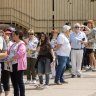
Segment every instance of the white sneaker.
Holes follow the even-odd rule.
[[[95,72],[96,72],[96,68],[92,68],[92,71]]]
[[[28,80],[24,83],[27,84],[31,84],[31,80]]]
[[[34,80],[33,79],[32,84],[36,84],[37,82],[38,81]]]
[[[86,71],[88,71],[92,70],[91,66],[87,66],[85,67]]]
[[[42,84],[40,84],[36,86],[36,90],[43,90],[44,89],[44,85]]]
[[[45,87],[46,89],[50,87],[48,85],[44,85],[44,89]]]
[[[52,76],[51,79],[55,79],[55,76]]]

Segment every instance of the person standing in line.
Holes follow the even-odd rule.
[[[2,36],[3,35],[3,30],[0,30],[0,96],[1,96],[2,93],[2,87],[1,87],[1,64],[3,61],[4,58],[6,58],[7,55],[7,47],[6,47],[6,43],[3,37]],[[5,96],[8,96],[5,94]],[[6,92],[5,92],[6,93]]]
[[[10,67],[10,72],[11,80],[14,90],[14,96],[25,96],[25,87],[23,79],[24,70],[28,69],[27,68],[27,62],[26,51],[26,47],[24,42],[23,41],[23,32],[19,30],[14,29],[12,32],[12,36],[14,41],[15,41],[13,45],[9,48],[8,55],[6,63],[11,66],[13,67]]]
[[[87,34],[91,37],[89,38],[88,39],[88,46],[91,46],[88,48],[91,48],[91,53],[89,54],[93,57],[91,58],[90,56],[91,60],[91,67],[92,71],[96,71],[96,60],[95,56],[96,46],[96,28],[94,28],[92,29],[90,34]]]
[[[7,67],[8,67],[6,63],[5,65],[6,58],[2,60],[1,65],[1,70],[2,68],[1,73],[1,81],[3,85],[4,93],[5,91],[5,96],[8,96],[10,90],[10,86],[9,81],[10,73],[8,69],[7,71]],[[6,50],[8,50],[8,49],[13,43],[13,42],[9,40],[11,39],[9,39],[12,32],[11,31],[13,30],[9,30],[9,28],[5,30],[4,29],[3,35],[4,33],[4,39],[6,43]]]
[[[68,39],[70,30],[71,27],[67,25],[64,25],[63,28],[62,32],[61,32],[57,38],[57,44],[55,48],[57,56],[58,62],[58,64],[56,68],[56,72],[55,81],[54,81],[57,85],[65,83],[69,83],[65,81],[63,75],[66,68],[66,64],[67,64],[71,49],[71,47]]]
[[[3,37],[3,30],[0,30],[0,51],[2,50],[5,45],[6,47],[6,43],[4,43],[5,41]],[[7,51],[3,51],[5,52],[0,52],[0,58],[0,59],[4,59],[7,55]],[[3,42],[3,40],[4,40],[4,41]]]
[[[57,42],[58,30],[56,29],[54,30],[52,30],[50,40],[51,47],[52,47],[54,51],[55,57],[57,57],[56,52],[54,49],[56,44],[57,44]],[[56,61],[51,63],[51,67],[52,77],[53,80],[55,78],[56,70],[56,68],[57,58]]]
[[[94,44],[95,44],[91,39],[93,38],[95,40],[94,36],[96,35],[93,36],[92,34],[95,32],[91,31],[95,28],[94,23],[94,21],[92,20],[88,20],[87,27],[91,30],[89,34],[87,34],[88,42],[87,46],[86,47],[86,51],[89,56],[89,68],[86,69],[87,72],[89,70],[96,71],[96,64],[94,52]]]
[[[48,86],[49,84],[49,75],[51,71],[50,65],[52,61],[53,63],[55,61],[55,57],[54,52],[52,47],[51,49],[51,46],[47,36],[44,32],[42,32],[40,37],[40,41],[37,49],[38,53],[38,57],[37,68],[37,72],[39,77],[39,81],[41,86],[44,84],[43,81],[43,73],[45,76],[45,86]]]
[[[78,79],[79,78],[81,77],[81,68],[83,57],[83,52],[84,44],[88,43],[87,42],[87,39],[86,34],[80,31],[81,25],[79,23],[75,23],[77,24],[74,24],[74,31],[70,34],[70,38],[71,50],[72,48],[71,52],[71,56],[72,70],[72,78],[75,78],[77,74]]]
[[[85,70],[89,68],[88,65],[89,67],[89,55],[86,50],[86,46],[85,45],[83,55],[82,66],[82,70]],[[86,34],[86,38],[88,33],[89,34],[91,31],[87,26],[87,22],[84,22],[84,26],[82,23],[81,26],[80,31],[85,33]],[[88,38],[87,37],[87,39],[88,39]]]
[[[27,64],[28,62],[27,67],[27,72],[26,70],[27,76],[27,82],[25,83],[30,83],[31,79],[32,78],[33,84],[34,84],[38,83],[36,81],[36,72],[35,65],[37,60],[38,52],[36,52],[37,47],[38,43],[38,40],[36,36],[35,38],[35,35],[33,34],[35,34],[33,30],[31,28],[28,32],[29,38],[26,40],[27,44]],[[32,77],[31,77],[31,76],[32,76]]]

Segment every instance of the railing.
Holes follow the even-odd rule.
[[[52,25],[52,21],[54,20],[50,19],[46,20],[48,19],[38,19],[27,14],[21,11],[14,8],[8,7],[2,7],[4,8],[0,8],[0,12],[3,12],[0,14],[1,20],[0,21],[3,21],[17,24],[21,26],[22,26],[27,29],[32,28],[36,31],[39,32],[43,30],[46,32],[50,32],[50,30],[51,30],[53,26]],[[64,19],[66,20],[60,19],[59,20],[57,19],[55,20],[54,21],[55,24],[59,22],[60,22],[60,23],[65,21],[65,22],[69,20]],[[73,20],[70,19],[70,23],[71,22],[75,21],[74,22],[80,21],[79,22],[85,21],[85,19],[83,20],[84,19],[80,20],[82,19],[75,20],[71,19]],[[60,30],[62,27],[61,25],[56,25],[56,28]]]
[[[26,16],[27,19],[30,19],[30,18],[34,20],[35,19],[22,12],[20,12],[20,11],[13,8],[7,8],[7,7],[6,8],[0,8],[0,10],[5,11],[6,12],[7,10],[10,11],[10,13],[7,13],[5,14],[4,13],[1,15],[0,16],[3,17],[3,21],[5,18],[4,17],[9,17],[11,19],[6,21],[10,21],[11,24],[12,22],[18,22],[20,26],[20,24],[23,24],[21,26],[27,27],[26,28],[29,28],[29,26],[33,26],[33,27],[36,27],[31,24],[25,20],[21,18],[19,18],[20,16],[22,17],[22,15]],[[29,25],[29,26],[26,26],[26,25]],[[7,14],[9,14],[8,16]],[[16,15],[18,15],[17,17]],[[19,21],[19,22],[18,21]],[[25,25],[25,26],[24,25]]]
[[[20,25],[28,29],[28,28],[32,28],[33,27],[35,29],[35,28],[44,28],[44,29],[47,29],[47,28],[52,28],[52,27],[48,27],[47,25],[45,28],[44,26],[37,26],[37,25],[35,25],[35,22],[47,22],[48,25],[48,22],[52,22],[51,18],[50,20],[47,20],[47,19],[37,19],[26,14],[26,13],[24,13],[14,8],[9,8],[10,7],[0,8],[1,11],[3,11],[2,13],[4,14],[0,15],[1,18],[2,18],[2,20],[0,20],[1,21],[3,20],[4,21],[6,22],[7,21],[7,22],[13,23],[13,22],[18,23]],[[4,13],[4,12],[8,11],[9,13]],[[8,17],[6,18],[6,17]],[[6,18],[6,19],[5,19]],[[7,19],[8,18],[8,19]]]

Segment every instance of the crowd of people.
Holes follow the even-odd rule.
[[[2,92],[2,88],[1,84],[3,85],[4,93],[5,91],[5,96],[8,96],[10,91],[10,85],[9,80],[11,77],[11,81],[13,86],[14,92],[14,96],[25,96],[25,83],[30,83],[37,84],[38,84],[37,79],[37,75],[39,79],[39,85],[35,87],[39,88],[43,88],[49,86],[50,82],[50,76],[48,75],[52,74],[52,79],[54,79],[54,83],[58,85],[64,84],[69,82],[65,81],[64,74],[65,70],[69,68],[70,70],[71,68],[71,77],[74,78],[81,78],[82,76],[82,70],[88,71],[89,70],[96,71],[96,29],[93,20],[89,20],[85,23],[87,24],[75,23],[72,28],[72,26],[68,23],[65,24],[62,28],[62,32],[58,32],[58,29],[56,29],[52,30],[51,34],[49,37],[45,32],[41,32],[41,34],[37,37],[33,29],[28,30],[28,37],[26,38],[23,37],[23,33],[22,31],[15,28],[10,27],[6,29],[2,30],[0,30],[0,96]],[[25,82],[24,81],[24,74],[26,74],[27,81]],[[45,75],[45,81],[44,83],[43,75]]]

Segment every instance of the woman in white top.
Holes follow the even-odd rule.
[[[27,46],[26,45],[27,49],[27,72],[26,70],[27,76],[27,82],[25,83],[29,83],[33,82],[31,83],[36,84],[37,83],[36,80],[36,74],[37,76],[35,66],[37,60],[38,52],[36,52],[37,44],[38,46],[38,40],[36,36],[35,38],[35,34],[33,29],[30,29],[28,32],[28,37],[30,37],[26,40]],[[32,80],[32,81],[31,82],[31,80]]]
[[[70,30],[71,27],[67,25],[64,25],[63,27],[63,31],[58,35],[57,40],[56,51],[58,62],[58,66],[57,64],[56,71],[55,82],[56,84],[67,83],[64,79],[63,75],[66,67],[66,63],[67,64],[71,49],[71,47],[68,39]]]

